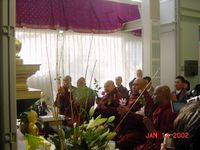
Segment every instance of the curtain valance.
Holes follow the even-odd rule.
[[[112,2],[103,0],[16,0],[16,23],[17,27],[23,27],[51,29],[62,29],[67,30],[72,29],[73,31],[82,32],[105,33],[112,32],[122,29],[124,22],[132,21],[140,18],[139,9],[138,11],[138,6]]]

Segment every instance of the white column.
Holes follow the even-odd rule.
[[[142,2],[141,9],[142,26],[143,48],[143,67],[144,75],[151,75],[151,27],[150,10],[150,2],[149,0],[145,0]]]
[[[161,26],[160,31],[160,44],[161,52],[160,50],[161,56],[161,60],[160,58],[161,64],[161,84],[163,85],[167,85],[172,89],[170,90],[174,90],[174,80],[176,76],[176,48],[177,44],[176,35],[175,10],[175,0],[166,0],[160,2],[160,20]]]
[[[143,65],[144,75],[148,75],[152,77],[154,76],[157,71],[157,74],[153,80],[153,82],[154,86],[160,84],[160,38],[160,1],[158,0],[143,0],[142,5],[141,14],[142,14],[141,18],[142,17],[143,43]]]

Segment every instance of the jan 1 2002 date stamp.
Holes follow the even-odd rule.
[[[171,138],[175,139],[176,138],[180,138],[184,139],[185,137],[185,139],[188,138],[189,138],[189,133],[187,132],[175,132],[171,133],[162,133],[162,138]],[[160,137],[157,132],[149,132],[146,137],[146,138],[151,139],[160,138]]]

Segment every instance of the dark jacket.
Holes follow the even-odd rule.
[[[129,82],[129,87],[131,92],[133,84],[136,78],[135,78]]]
[[[183,88],[179,94],[176,94],[176,91],[173,91],[172,94],[176,95],[176,100],[180,102],[185,102],[187,99],[187,93],[186,95],[187,91],[184,89]]]
[[[121,86],[117,87],[117,89],[128,101],[129,96],[129,92],[126,87],[125,88],[122,84]]]

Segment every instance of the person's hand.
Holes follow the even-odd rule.
[[[96,102],[96,103],[99,107],[100,102],[101,104],[101,99],[97,99]]]
[[[161,149],[159,150],[168,150],[166,148],[166,144],[162,143],[161,144]]]
[[[102,100],[98,99],[96,102],[97,106],[100,107],[104,107],[105,106],[105,102]]]
[[[96,99],[96,104],[98,105],[100,103],[101,99],[99,98]]]
[[[175,94],[172,94],[171,97],[173,101],[176,101],[177,99]]]
[[[154,126],[152,122],[149,118],[145,116],[143,119],[143,123],[144,123],[146,127],[149,132],[154,132],[155,130]]]
[[[126,114],[124,113],[128,112],[129,109],[125,106],[119,106],[117,109],[120,114]]]

